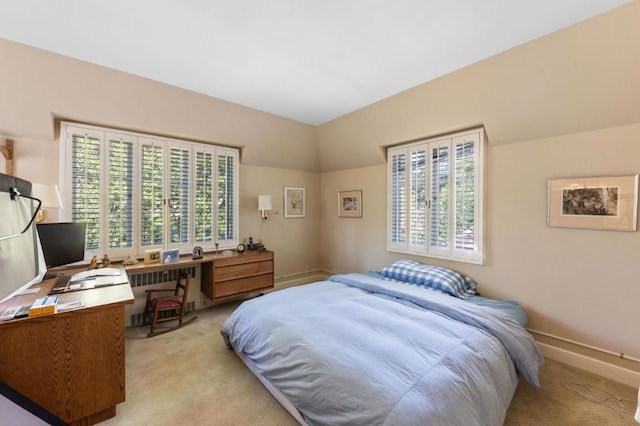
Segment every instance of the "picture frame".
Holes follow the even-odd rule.
[[[338,191],[338,217],[349,218],[362,218],[362,190],[353,190],[349,191]]]
[[[148,264],[159,263],[162,261],[162,250],[160,249],[149,249],[151,250],[146,250],[144,253],[144,264]]]
[[[162,263],[174,263],[178,261],[179,259],[179,249],[172,249],[168,250],[163,250],[162,253]]]
[[[548,225],[554,227],[562,227],[625,231],[637,231],[638,183],[637,175],[592,177],[562,178],[553,178],[548,180]]]
[[[284,218],[304,218],[305,216],[306,203],[305,188],[303,187],[284,187]]]

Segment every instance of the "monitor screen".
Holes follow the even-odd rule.
[[[68,264],[84,260],[85,251],[86,223],[70,222],[64,223],[54,223],[38,224],[37,229],[42,247],[47,268],[51,268]]]

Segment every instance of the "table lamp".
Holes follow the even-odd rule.
[[[44,209],[62,209],[62,204],[57,185],[52,185],[36,183],[32,183],[32,197],[39,199],[42,203],[41,208],[38,212],[36,219],[37,224],[44,219],[45,214]]]

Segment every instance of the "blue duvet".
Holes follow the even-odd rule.
[[[532,387],[538,387],[538,371],[542,363],[542,357],[531,336],[515,321],[493,309],[474,305],[447,295],[402,283],[392,282],[360,274],[334,275],[330,280],[279,291],[245,302],[223,323],[221,331],[227,345],[251,359],[260,373],[287,397],[310,425],[502,425],[520,374]]]

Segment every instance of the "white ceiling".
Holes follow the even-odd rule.
[[[310,124],[320,124],[508,49],[624,4],[630,0],[306,0],[15,0],[0,0],[0,37],[141,76]]]

